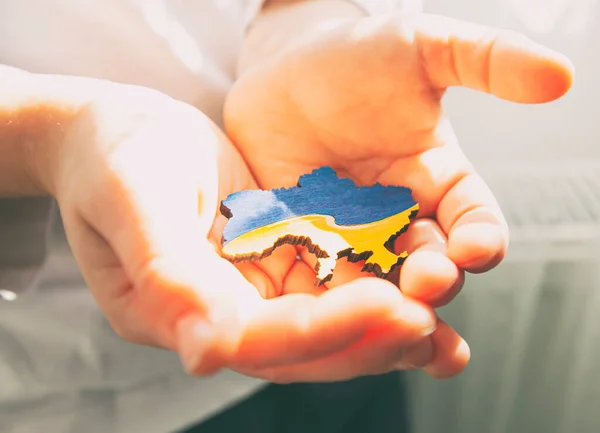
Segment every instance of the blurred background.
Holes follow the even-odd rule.
[[[576,66],[575,84],[567,96],[554,103],[534,107],[513,104],[465,89],[451,89],[444,103],[464,149],[497,196],[511,227],[511,246],[505,262],[489,274],[469,276],[462,294],[439,313],[469,341],[473,359],[461,376],[445,381],[433,380],[418,372],[407,374],[415,433],[600,433],[600,127],[600,9],[599,0],[403,0],[404,7],[518,31],[569,56]],[[157,374],[172,360],[152,358],[142,351],[116,352],[115,358],[105,358],[101,367],[94,366],[61,376],[49,368],[48,359],[60,359],[63,346],[41,347],[37,375],[50,383],[96,384],[96,380],[125,387]],[[70,254],[56,254],[48,269],[59,269],[62,280],[47,280],[48,288],[63,287],[66,280],[79,278],[61,271],[74,268]],[[99,314],[88,320],[72,314],[68,319],[81,322],[96,332],[90,339],[108,346],[114,343],[108,329],[98,328]],[[61,338],[67,348],[81,337],[73,330],[88,331],[66,321]],[[38,383],[28,381],[0,384],[0,391],[10,391],[19,386],[28,392],[37,392]],[[188,92],[187,79],[172,83],[171,93]],[[120,372],[109,368],[114,365],[126,365],[127,384],[122,384]],[[45,300],[59,305],[60,298],[48,290]],[[163,382],[156,382],[155,395],[165,394]],[[51,46],[39,44],[39,53],[53,53]],[[79,407],[98,405],[88,394],[89,401],[82,400]],[[33,220],[31,233],[46,231]],[[88,306],[86,291],[75,302]],[[131,74],[145,62],[131,61]],[[4,24],[4,31],[22,27],[16,20],[12,27]],[[0,292],[0,296],[12,301],[13,292]],[[39,335],[25,327],[22,336]],[[191,398],[193,389],[187,397],[177,388],[179,399]],[[10,323],[8,308],[0,318]],[[49,212],[46,203],[35,212]],[[148,60],[145,50],[139,50],[140,58]],[[112,400],[107,397],[107,411],[112,410]],[[42,317],[46,303],[35,313]],[[77,313],[82,317],[89,312],[83,308]],[[65,314],[58,306],[52,314]],[[182,372],[181,383],[190,382]],[[2,39],[10,41],[10,31]],[[144,79],[154,78],[145,71]],[[57,220],[56,233],[62,233]],[[8,281],[9,273],[0,275]],[[66,250],[65,240],[59,245]]]
[[[405,0],[407,7],[518,31],[569,56],[577,68],[572,92],[557,102],[535,107],[511,104],[492,97],[464,89],[452,89],[444,102],[463,147],[496,194],[511,226],[511,244],[507,259],[499,268],[485,275],[469,275],[464,290],[458,298],[439,313],[465,337],[472,349],[472,362],[458,378],[440,382],[418,374],[409,374],[414,428],[414,433],[571,433],[600,433],[600,215],[600,108],[600,6],[598,0]]]

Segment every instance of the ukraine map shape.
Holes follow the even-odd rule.
[[[318,260],[316,267],[316,283],[323,284],[332,278],[337,259],[345,257],[352,262],[365,261],[362,271],[371,272],[383,279],[407,258],[406,250],[398,255],[391,252],[393,243],[400,234],[407,230],[410,223],[416,216],[419,208],[409,188],[376,184],[372,186],[358,187],[351,179],[339,178],[334,170],[328,167],[323,167],[300,177],[296,187],[267,190],[248,190],[232,194],[222,201],[221,212],[228,220],[223,233],[223,256],[232,262],[259,260],[269,255],[279,246],[286,244],[305,246]]]

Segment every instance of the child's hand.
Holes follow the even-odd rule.
[[[437,16],[420,15],[361,18],[348,2],[290,2],[266,11],[252,28],[243,61],[243,73],[230,94],[225,109],[226,131],[247,162],[259,185],[267,188],[295,182],[298,175],[320,166],[329,165],[365,184],[377,182],[411,187],[420,206],[420,220],[409,229],[412,245],[420,247],[404,263],[400,276],[400,288],[405,294],[437,306],[448,302],[460,289],[463,271],[483,272],[496,266],[504,257],[508,242],[508,232],[505,221],[493,195],[463,153],[440,103],[445,90],[451,86],[464,86],[493,94],[500,98],[523,103],[543,103],[561,97],[571,86],[572,70],[567,59],[518,35]],[[335,7],[349,18],[336,21],[320,17],[335,17]],[[272,48],[279,39],[289,42],[278,50]],[[252,63],[253,51],[260,61]],[[308,30],[301,33],[303,19]]]
[[[177,350],[191,373],[202,375],[224,367],[277,382],[338,380],[400,368],[419,367],[431,361],[433,348],[437,343],[433,374],[442,376],[455,373],[463,367],[469,354],[457,349],[461,342],[446,325],[440,323],[432,337],[436,322],[434,311],[402,295],[394,284],[378,279],[362,279],[332,287],[326,294],[313,293],[314,272],[286,249],[261,263],[240,265],[238,269],[218,255],[219,227],[223,221],[214,224],[220,199],[235,191],[256,187],[248,169],[224,135],[198,110],[146,89],[69,77],[16,76],[9,80],[12,97],[0,102],[0,116],[9,140],[22,140],[22,147],[30,150],[27,160],[33,182],[57,198],[74,255],[96,300],[117,333],[129,341]]]

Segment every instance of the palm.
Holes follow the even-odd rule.
[[[389,85],[383,86],[377,82],[365,82],[357,92],[355,83],[362,83],[359,75],[380,76],[380,58],[387,57],[383,52],[370,52],[368,60],[360,59],[360,50],[344,50],[325,56],[317,54],[310,47],[274,66],[255,71],[239,81],[230,94],[226,115],[230,132],[260,186],[264,188],[294,185],[300,175],[320,166],[330,166],[364,184],[381,182],[411,186],[426,213],[436,205],[424,186],[431,183],[411,182],[411,171],[403,170],[389,176],[398,165],[418,163],[420,154],[433,147],[443,147],[446,143],[433,139],[436,128],[441,120],[438,97],[434,98],[416,63],[416,52],[407,43],[404,50],[411,61],[403,62],[394,70],[389,72]],[[287,247],[258,266],[267,274],[288,274],[291,266],[303,266],[293,261],[297,251]],[[302,281],[288,278],[286,287],[281,287],[283,282],[275,280],[273,293],[287,293],[301,290],[314,291],[311,273],[304,268],[299,274],[303,276]],[[360,275],[356,268],[340,262],[337,269],[343,272],[342,282]],[[351,70],[347,65],[362,64],[361,71]],[[396,81],[407,85],[392,86],[392,78],[401,75]],[[394,116],[376,115],[372,113],[394,113]],[[289,82],[296,82],[296,87],[285,86]],[[342,75],[339,70],[355,72]],[[281,272],[273,272],[274,267],[281,268]],[[341,280],[338,272],[334,284]],[[333,44],[337,42],[334,38],[327,42]]]
[[[441,93],[432,88],[424,74],[415,45],[402,37],[395,48],[396,60],[383,64],[381,59],[391,59],[390,44],[378,44],[370,40],[359,44],[337,32],[298,50],[275,64],[255,69],[239,80],[230,95],[225,114],[228,121],[228,132],[244,156],[260,185],[266,188],[294,183],[299,175],[318,166],[331,165],[362,183],[383,182],[411,186],[427,214],[438,204],[428,191],[428,184],[415,181],[410,170],[396,171],[397,166],[415,166],[426,151],[453,145],[451,129],[444,125],[440,105]],[[425,162],[425,169],[434,169],[428,165],[443,162],[434,158]],[[442,152],[459,153],[455,147]],[[439,129],[446,129],[440,136]]]

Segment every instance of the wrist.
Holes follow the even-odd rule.
[[[48,94],[45,76],[34,75],[18,69],[0,66],[0,152],[2,156],[0,163],[0,196],[41,195],[50,195],[49,170],[54,160],[52,148],[59,144],[61,136],[67,128],[74,111],[70,104],[60,103]]]
[[[93,88],[98,87],[97,81],[74,77],[34,74],[13,68],[0,66],[0,155],[0,196],[55,195],[55,180],[62,155],[62,147],[67,138],[72,132],[72,127],[79,111],[93,99],[93,95],[99,93]]]
[[[56,196],[57,180],[62,162],[64,144],[70,134],[77,115],[76,107],[52,106],[38,106],[28,107],[21,114],[32,126],[29,131],[19,144],[23,153],[22,158],[29,178],[39,194]]]
[[[316,36],[321,32],[331,27],[336,21],[341,22],[357,19],[366,16],[365,11],[349,0],[321,0],[317,1],[305,0],[272,0],[266,1],[264,7],[249,27],[239,60],[237,71],[239,76],[254,66],[284,53],[299,42]]]

